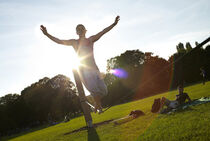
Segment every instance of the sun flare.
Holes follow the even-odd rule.
[[[82,67],[81,60],[81,59],[77,57],[76,58],[75,56],[74,61],[72,65],[72,68],[74,69],[78,69],[81,65]]]

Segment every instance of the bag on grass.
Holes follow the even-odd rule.
[[[142,115],[145,115],[143,114],[145,113],[140,110],[134,110],[130,112],[129,116],[133,116],[133,118],[136,118]]]
[[[154,102],[152,106],[151,112],[154,113],[158,112],[160,108],[161,104],[161,101],[159,97],[158,99],[154,99]]]

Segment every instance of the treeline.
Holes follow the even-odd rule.
[[[153,56],[153,53],[150,52],[144,53],[138,50],[133,50],[127,51],[118,56],[112,58],[107,61],[107,74],[105,78],[105,81],[108,87],[109,94],[103,99],[103,105],[106,106],[118,104],[150,96],[173,89],[177,88],[179,84],[186,85],[202,81],[201,68],[206,71],[206,79],[209,80],[210,78],[210,45],[204,48],[196,42],[196,46],[194,49],[188,41],[186,44],[180,43],[176,46],[177,52],[170,56],[168,60],[163,59],[158,56]],[[112,75],[113,70],[119,69],[119,68],[127,73],[127,77],[119,78],[119,76]],[[209,37],[206,41],[205,43],[209,41]]]
[[[145,53],[138,50],[128,50],[120,55],[107,60],[107,72],[104,80],[108,88],[108,95],[103,98],[102,101],[103,106],[105,107],[143,98],[163,92],[167,91],[170,89],[176,88],[178,84],[189,84],[198,82],[202,80],[200,69],[202,67],[206,72],[208,79],[210,78],[209,73],[210,75],[210,45],[205,48],[200,47],[194,48],[187,42],[185,46],[182,42],[177,45],[177,52],[170,57],[168,61],[158,56],[153,56],[153,53],[149,52]],[[8,135],[16,133],[26,129],[45,124],[52,124],[62,120],[67,115],[72,118],[80,115],[82,112],[79,99],[75,85],[68,77],[62,75],[58,75],[50,79],[46,77],[26,88],[21,93],[21,95],[15,94],[9,94],[0,98],[0,135]],[[119,72],[114,73],[115,69]]]
[[[21,92],[21,95],[15,94],[9,94],[4,96],[0,98],[0,131],[1,135],[9,135],[23,131],[29,129],[33,127],[38,126],[45,124],[56,124],[57,121],[63,120],[66,115],[70,117],[74,117],[80,115],[82,110],[80,105],[79,98],[77,94],[76,88],[73,82],[69,81],[71,80],[65,76],[61,75],[58,75],[50,79],[46,77],[26,88]]]

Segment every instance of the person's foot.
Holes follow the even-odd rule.
[[[98,107],[101,107],[97,104],[95,104],[95,107],[94,111],[95,113],[99,112],[100,108]]]
[[[102,109],[98,109],[98,114],[104,113],[103,112],[103,110]]]
[[[94,113],[98,112],[97,111],[97,106],[95,105],[94,109]]]
[[[166,98],[164,97],[163,96],[161,100],[161,104],[162,106],[165,102]]]
[[[160,107],[158,112],[160,112],[164,105],[166,98],[164,97],[163,96],[160,102]]]
[[[99,106],[95,106],[94,110],[93,108],[94,113],[97,113],[98,111],[98,114],[104,113],[103,112],[102,108],[99,108]]]
[[[95,112],[95,108],[91,107],[90,108],[92,112]]]
[[[95,107],[94,112],[95,113],[97,113],[97,109]]]

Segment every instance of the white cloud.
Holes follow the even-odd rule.
[[[190,32],[179,34],[176,35],[171,37],[171,38],[168,39],[171,40],[179,42],[190,42],[201,41],[208,37],[210,34],[210,29],[205,31],[200,31]]]
[[[195,46],[195,41],[201,42],[205,40],[205,39],[209,37],[209,34],[210,32],[206,31],[199,31],[195,32],[190,32],[179,34],[169,37],[164,40],[158,41],[154,43],[148,43],[144,49],[146,51],[151,51],[156,54],[154,55],[159,55],[161,57],[168,59],[172,54],[176,52],[176,45],[180,42],[186,44],[186,42],[190,42],[193,47]]]

